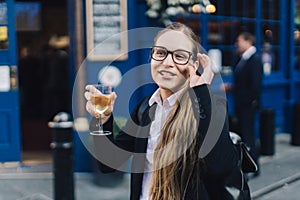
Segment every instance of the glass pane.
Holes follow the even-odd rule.
[[[274,48],[269,42],[265,42],[263,45],[261,52],[263,66],[264,72],[265,75],[269,75],[272,71],[278,71],[279,69],[279,53],[278,49]]]
[[[280,56],[280,49],[276,48],[274,48],[273,51],[274,55],[273,60],[272,69],[273,71],[277,71],[280,70],[279,62]]]
[[[6,26],[0,26],[0,49],[7,49],[8,47],[8,27]]]
[[[211,3],[216,6],[216,15],[230,16],[234,16],[245,17],[253,18],[257,15],[255,15],[256,8],[255,10],[256,1],[250,0],[239,1],[235,0],[210,0]]]
[[[299,28],[300,26],[300,0],[296,0],[295,3],[295,15],[294,22],[296,27]]]
[[[199,20],[200,19],[196,19],[192,18],[193,19],[187,18],[180,16],[178,18],[178,15],[175,19],[176,22],[180,22],[187,25],[188,26],[198,35],[201,36],[200,32],[201,28],[201,24]]]
[[[299,46],[300,44],[300,29],[298,28],[296,28],[294,32],[294,41],[296,46]]]
[[[296,70],[300,70],[300,49],[298,46],[295,50],[295,56],[294,69]]]
[[[220,32],[220,28],[219,25],[222,26],[217,22],[219,21],[211,21],[209,22],[208,23],[208,35],[207,33],[208,39],[208,44],[213,45],[221,44],[223,39],[222,40],[222,36]]]
[[[255,7],[256,1],[252,1],[248,0],[250,1],[236,1],[233,9],[232,10],[232,14],[233,16],[244,17],[254,18],[255,16]]]
[[[278,20],[280,16],[280,0],[263,0],[262,3],[262,18],[265,19],[273,19]]]
[[[222,50],[222,65],[224,66],[228,66],[232,68],[235,64],[237,59],[235,51],[235,50],[234,46],[232,49],[226,49]]]
[[[222,7],[222,13],[220,13],[220,15],[229,16],[233,15],[232,14],[231,12],[233,3],[231,2],[233,1],[228,1],[224,0],[222,0],[227,2],[225,3],[219,4],[219,7]],[[217,10],[218,12],[218,7]]]
[[[279,24],[273,24],[263,23],[262,26],[262,34],[263,42],[268,42],[274,45],[279,45],[280,40],[279,39],[279,32],[280,34]]]
[[[255,21],[251,22],[238,21],[234,21],[233,24],[233,29],[236,34],[236,36],[241,32],[245,32],[243,31],[249,32],[253,34],[255,33]]]
[[[239,32],[247,31],[253,33],[255,32],[255,23],[253,22],[244,22],[236,20],[228,20],[220,21],[214,20],[216,21],[212,21],[208,22],[208,44],[211,45],[234,45],[237,36]]]
[[[8,24],[7,15],[7,5],[6,0],[0,0],[0,49],[7,49],[8,47],[8,31],[7,22]]]
[[[246,6],[246,10],[248,11],[248,17],[252,18],[256,18],[256,1],[253,1],[251,0],[251,2],[248,2]]]
[[[216,12],[211,14],[211,15],[226,16],[230,16],[231,12],[231,10],[232,0],[210,0],[210,3],[214,5],[216,8]],[[223,2],[226,1],[226,3]]]
[[[208,24],[208,44],[211,45],[233,45],[235,40],[235,35],[236,29],[234,28],[240,25],[240,23],[236,21],[230,20],[219,21],[215,20],[216,21],[209,21]]]
[[[300,0],[296,0],[295,3],[295,13],[294,22],[295,26],[294,35],[294,41],[296,46],[300,45]],[[297,52],[299,53],[298,50]]]
[[[0,0],[0,24],[7,24],[7,7],[6,0]]]
[[[241,1],[236,1],[234,5],[234,10],[233,8],[232,16],[244,17],[245,12],[244,14],[243,10],[244,12],[243,6],[243,2]]]
[[[235,24],[238,22],[231,20],[224,20],[222,23],[222,34],[224,39],[223,41],[223,45],[234,45],[236,34],[234,28],[235,27],[237,26]]]

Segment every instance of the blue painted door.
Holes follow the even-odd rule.
[[[14,1],[12,0],[0,0],[0,162],[17,161],[21,160],[20,126],[19,107],[19,99],[17,67],[16,43],[15,28]]]

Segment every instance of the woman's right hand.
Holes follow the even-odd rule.
[[[213,63],[212,62],[208,55],[199,53],[197,55],[198,61],[201,65],[203,69],[203,72],[200,77],[197,73],[198,64],[197,66],[194,66],[190,65],[188,69],[189,69],[190,81],[190,87],[193,87],[204,84],[211,84],[214,74],[212,68]]]
[[[86,104],[86,108],[87,112],[91,114],[93,117],[98,118],[100,117],[100,114],[95,111],[94,106],[91,101],[93,96],[97,96],[102,95],[102,93],[94,87],[91,85],[87,85],[85,88],[86,90],[84,94],[86,100],[87,100]],[[115,99],[116,101],[117,96],[115,92],[112,92],[111,95],[111,103],[108,109],[101,115],[102,119],[103,124],[104,123],[108,120],[111,115],[113,111],[114,105]]]

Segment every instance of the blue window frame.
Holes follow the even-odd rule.
[[[237,34],[242,31],[248,31],[252,33],[256,36],[256,46],[259,52],[268,53],[271,60],[271,75],[276,78],[285,76],[285,68],[286,45],[286,37],[287,23],[284,19],[288,11],[286,10],[288,1],[280,0],[270,0],[266,1],[262,0],[210,0],[211,4],[215,5],[217,9],[215,13],[209,14],[191,14],[183,16],[179,16],[176,20],[181,21],[199,30],[202,40],[202,45],[208,50],[216,47],[222,51],[222,66],[234,66],[234,45]]]
[[[292,86],[290,78],[291,74],[300,68],[300,0],[293,0],[298,6],[297,15],[299,11],[299,37],[296,46],[293,40],[289,42],[291,35],[291,15],[290,13],[294,5],[289,1],[281,0],[209,0],[216,8],[216,12],[209,14],[202,13],[198,14],[187,14],[175,17],[175,21],[180,21],[188,25],[198,32],[201,38],[202,44],[206,50],[217,49],[221,51],[222,57],[222,77],[224,82],[228,82],[232,81],[232,70],[236,62],[235,47],[235,41],[238,34],[243,31],[247,31],[253,33],[256,38],[256,47],[259,53],[263,54],[262,58],[266,63],[264,68],[265,75],[263,80],[262,103],[262,107],[274,108],[276,111],[276,125],[283,128],[286,103],[290,101],[291,93],[295,94],[296,88],[291,91]],[[290,53],[299,55],[299,62],[291,72],[289,63],[293,63],[293,58]],[[228,97],[229,109],[229,113],[231,110],[231,98],[229,93]],[[293,51],[291,46],[295,46],[295,50]],[[270,67],[268,62],[272,63]],[[275,99],[274,96],[279,97]]]

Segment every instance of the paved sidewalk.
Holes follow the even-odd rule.
[[[258,177],[249,181],[250,186],[253,199],[266,200],[298,200],[300,195],[300,147],[289,145],[290,134],[276,134],[275,156],[262,156],[260,160],[261,162],[261,175]],[[5,164],[0,165],[0,200],[53,200],[53,177],[51,164],[47,164],[20,166],[16,164]],[[129,174],[125,174],[121,179],[119,175],[112,178],[110,175],[103,176],[99,174],[87,173],[74,173],[74,180],[75,200],[125,200],[129,199]]]
[[[260,176],[249,181],[253,199],[260,199],[267,200],[265,199],[276,200],[300,200],[300,191],[299,187],[300,183],[300,146],[294,146],[290,145],[290,134],[276,134],[275,152],[275,156],[261,156],[260,160],[261,166],[261,174]]]

